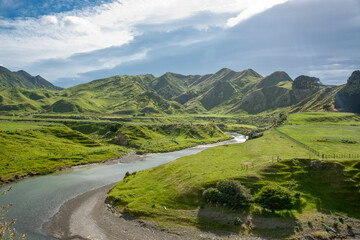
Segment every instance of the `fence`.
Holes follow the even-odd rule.
[[[323,159],[340,158],[347,158],[345,159],[354,158],[360,158],[360,154],[349,154],[351,153],[346,154],[340,153],[342,154],[332,154],[322,153],[301,142],[282,132],[277,128],[274,128],[279,134],[287,138],[293,142],[301,146],[317,156]]]

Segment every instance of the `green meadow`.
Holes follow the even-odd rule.
[[[301,234],[300,227],[312,235],[317,231],[327,234],[322,223],[331,225],[334,219],[333,215],[344,216],[349,222],[351,218],[360,218],[360,159],[342,159],[320,160],[319,157],[272,128],[265,132],[263,137],[248,141],[243,144],[237,144],[215,147],[194,155],[181,158],[167,164],[131,175],[113,187],[107,198],[118,210],[145,219],[150,219],[167,228],[176,225],[194,226],[208,231],[225,230],[236,232],[250,233],[278,238],[284,238],[297,236]],[[254,196],[262,187],[271,183],[275,183],[287,188],[294,194],[298,192],[301,197],[293,210],[289,211],[267,212],[255,204],[246,210],[230,210],[222,206],[214,206],[205,203],[202,194],[204,190],[215,186],[218,181],[229,179],[238,180],[249,189]],[[360,122],[358,116],[354,114],[320,114],[304,113],[290,115],[289,120],[279,130],[301,141],[314,138],[329,138],[334,135],[339,134],[344,139],[358,140],[357,126]],[[245,223],[247,216],[251,216],[258,227],[243,229],[232,225],[235,216],[240,216]],[[331,149],[330,142],[321,142],[325,145],[318,150]],[[341,153],[345,150],[341,146],[332,149],[333,153]],[[350,149],[355,153],[359,153],[359,149],[354,142]],[[319,128],[318,132],[313,133],[310,127],[314,124]],[[355,127],[345,132],[336,128],[345,129],[349,127]],[[272,222],[270,227],[266,227],[264,222]],[[309,228],[306,222],[311,222],[314,228]],[[283,221],[288,224],[282,225]]]
[[[56,117],[49,116],[41,118],[9,117],[3,117],[0,121],[0,179],[2,184],[29,176],[47,174],[62,169],[73,166],[100,162],[121,157],[132,149],[140,153],[173,151],[201,144],[211,143],[226,140],[233,137],[224,133],[212,122],[193,123],[183,124],[126,122],[110,121],[92,116],[60,115]]]
[[[360,154],[360,116],[355,114],[347,113],[303,113],[301,114],[293,114],[289,116],[289,119],[287,124],[278,128],[282,132],[299,141],[324,154],[329,154],[333,159],[335,154],[341,155],[344,158],[359,158],[357,154]]]
[[[120,157],[130,150],[123,147],[114,145],[107,145],[100,143],[81,133],[73,130],[61,124],[50,123],[22,122],[0,121],[0,143],[1,147],[0,152],[0,171],[1,183],[6,183],[23,177],[50,173],[60,169],[72,166],[99,162]]]

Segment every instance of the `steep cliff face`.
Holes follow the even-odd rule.
[[[348,80],[346,85],[336,94],[335,99],[335,107],[342,111],[353,112],[360,113],[360,71],[359,70],[355,71],[354,71]]]
[[[235,109],[240,110],[241,109],[253,114],[268,110],[273,110],[277,108],[286,107],[293,105],[310,96],[317,91],[309,89],[289,89],[281,87],[275,86],[266,87],[256,91],[247,96]]]

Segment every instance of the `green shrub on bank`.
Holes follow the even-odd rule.
[[[294,206],[294,200],[295,200],[291,192],[287,189],[283,187],[273,184],[274,185],[269,185],[262,188],[255,198],[255,202],[257,203],[264,208],[268,209],[272,211],[279,210],[285,210],[285,209],[289,210],[293,208]]]
[[[210,188],[204,191],[204,197],[205,201],[215,204],[222,204],[234,208],[239,208],[247,206],[251,203],[252,197],[249,190],[238,182],[231,180],[222,180],[217,183],[216,188]]]

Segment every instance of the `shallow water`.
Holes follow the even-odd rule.
[[[174,152],[151,154],[145,156],[139,161],[132,163],[116,163],[109,165],[97,165],[75,168],[44,176],[34,177],[12,184],[13,190],[6,195],[0,197],[0,205],[6,205],[10,203],[14,205],[6,215],[8,219],[15,218],[17,219],[15,226],[19,233],[25,233],[28,235],[27,239],[53,239],[44,235],[42,231],[42,225],[50,219],[59,209],[65,202],[79,195],[94,189],[113,183],[121,181],[127,171],[132,172],[152,168],[157,166],[174,160],[180,157],[186,156],[198,153],[205,149],[219,145],[235,143],[241,143],[247,141],[244,135],[233,133],[234,139],[225,142],[198,146]],[[3,186],[0,191],[9,188]]]

